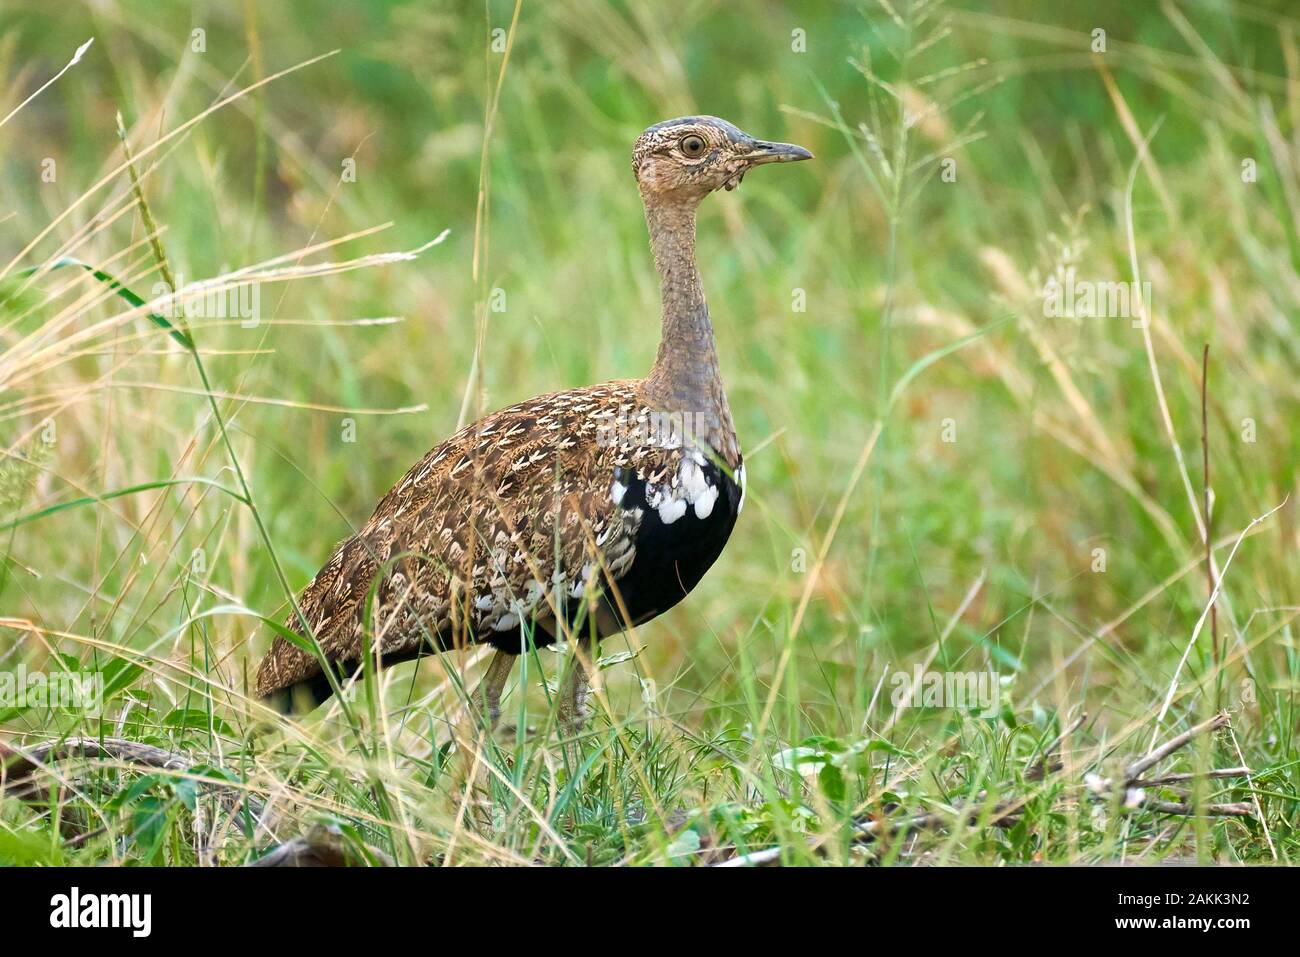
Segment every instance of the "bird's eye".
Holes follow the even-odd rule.
[[[687,157],[696,158],[700,156],[704,153],[706,145],[702,137],[692,134],[682,138],[679,144],[681,150]]]

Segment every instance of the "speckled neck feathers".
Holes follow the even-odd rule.
[[[646,401],[668,413],[680,413],[695,425],[695,438],[702,439],[733,468],[740,458],[724,387],[721,380],[713,331],[695,258],[695,242],[697,197],[649,194],[642,192],[654,261],[661,278],[662,332],[656,362],[642,389]]]

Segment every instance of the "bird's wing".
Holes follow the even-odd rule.
[[[410,657],[422,647],[448,647],[517,629],[521,619],[554,616],[558,604],[583,596],[597,576],[615,583],[633,562],[636,534],[645,510],[620,508],[620,492],[633,474],[667,491],[681,480],[682,449],[644,441],[647,410],[638,395],[638,381],[625,381],[538,397],[489,415],[434,448],[387,493],[363,528],[340,546],[302,594],[299,605],[328,660],[358,665],[367,628],[382,658]],[[320,674],[318,660],[281,636],[276,638],[258,673],[258,693],[264,696]],[[297,616],[291,613],[286,627],[302,633]]]

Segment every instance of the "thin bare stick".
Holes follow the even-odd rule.
[[[1200,813],[1206,816],[1252,817],[1255,813],[1252,806],[1249,802],[1236,802],[1204,805],[1199,808]],[[1143,807],[1157,812],[1181,815],[1192,815],[1198,813],[1198,809],[1194,806],[1183,802],[1149,801],[1143,803]]]
[[[1159,734],[1161,723],[1168,712],[1176,692],[1181,671],[1203,627],[1209,612],[1222,589],[1223,579],[1241,544],[1253,528],[1265,521],[1284,506],[1289,499],[1289,495],[1281,503],[1262,515],[1255,518],[1242,530],[1229,554],[1207,605],[1195,625],[1190,639],[1175,670],[1170,686],[1156,719],[1152,739],[1153,746]]]
[[[1251,768],[1242,767],[1215,769],[1201,773],[1192,772],[1171,774],[1153,778],[1147,778],[1134,782],[1133,787],[1147,787],[1183,783],[1199,779],[1217,779],[1237,777],[1248,777],[1251,773]]]
[[[1133,192],[1139,167],[1149,164],[1149,147],[1161,124],[1158,120],[1138,146],[1138,153],[1131,166],[1126,186],[1124,212],[1131,273],[1133,278],[1139,325],[1160,415],[1198,531],[1201,535],[1205,535],[1205,528],[1173,422],[1163,386],[1150,332],[1152,319],[1150,305],[1142,294],[1142,282],[1133,222]]]
[[[1259,801],[1252,774],[1247,768],[1247,782],[1251,789],[1254,806],[1269,848],[1274,860],[1279,858],[1271,836],[1267,821]],[[1228,730],[1230,739],[1239,758],[1244,764],[1245,760],[1233,730],[1230,726]]]
[[[778,846],[727,859],[710,866],[718,868],[732,868],[766,866],[778,861],[782,852],[782,848]]]
[[[92,37],[79,46],[71,59],[59,72],[20,103],[7,115],[0,122],[0,128],[22,109],[56,81],[81,60],[83,56],[93,43],[94,38]]]
[[[0,779],[12,784],[28,779],[49,763],[83,758],[112,760],[166,770],[187,770],[190,764],[181,754],[125,739],[71,738],[63,741],[45,742],[21,749],[0,742]]]
[[[1219,729],[1227,725],[1230,717],[1222,712],[1176,736],[1158,747],[1151,750],[1143,757],[1132,762],[1125,769],[1125,787],[1136,785],[1142,773],[1169,755],[1185,746],[1192,738],[1205,732]]]
[[[1203,351],[1201,392],[1202,446],[1203,457],[1204,539],[1206,572],[1210,602],[1212,659],[1217,673],[1220,662],[1220,652],[1217,628],[1217,611],[1215,603],[1216,587],[1211,545],[1212,537],[1212,511],[1208,435],[1208,366],[1209,344],[1205,343]],[[1220,703],[1216,693],[1216,707]]]

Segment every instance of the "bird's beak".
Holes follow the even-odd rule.
[[[750,151],[745,158],[751,166],[773,163],[792,162],[813,159],[813,154],[805,148],[792,144],[755,140]]]

